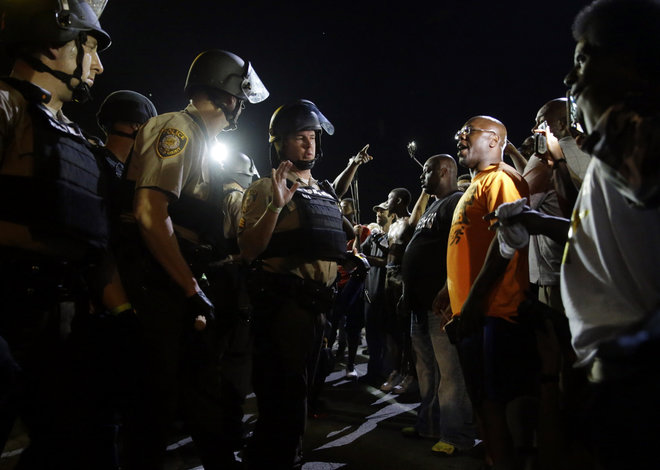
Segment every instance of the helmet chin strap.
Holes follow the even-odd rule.
[[[314,166],[317,160],[317,158],[312,159],[314,160],[302,160],[292,161],[293,164],[297,169],[302,170],[311,170]]]
[[[20,57],[34,69],[39,72],[48,73],[63,82],[72,93],[72,101],[82,103],[89,101],[91,98],[91,89],[89,85],[82,80],[82,61],[84,54],[83,45],[86,41],[86,33],[81,33],[75,40],[77,49],[76,68],[72,75],[58,70],[53,70],[41,61],[30,55],[25,55]],[[78,81],[77,85],[71,85],[74,79]]]
[[[238,118],[238,111],[242,108],[243,104],[243,100],[237,98],[237,103],[231,112],[226,105],[218,100],[218,101],[213,103],[222,110],[228,123],[228,125],[222,130],[227,131],[232,131],[238,128],[237,122]]]

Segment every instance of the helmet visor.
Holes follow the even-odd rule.
[[[85,3],[89,4],[98,19],[100,17],[104,10],[107,4],[107,0],[84,0]]]
[[[253,104],[263,102],[269,95],[269,93],[265,86],[248,61],[247,73],[245,75],[241,84],[241,89],[249,102]]]

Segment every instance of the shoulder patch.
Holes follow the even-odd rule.
[[[184,132],[174,128],[165,128],[160,131],[156,146],[157,155],[161,158],[167,158],[176,156],[184,150],[188,142],[188,138]]]
[[[250,206],[256,201],[257,197],[257,191],[253,188],[246,190],[246,192],[243,196],[242,209],[242,213],[245,214],[248,210],[249,206]]]

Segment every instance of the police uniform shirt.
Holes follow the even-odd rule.
[[[133,153],[127,173],[127,179],[136,182],[135,189],[145,188],[156,189],[164,192],[176,200],[183,194],[202,200],[208,199],[210,187],[210,171],[209,140],[200,113],[193,104],[189,104],[183,111],[168,113],[154,117],[145,123],[137,135]],[[197,236],[191,231],[179,226],[174,226],[177,235],[196,243]]]
[[[302,278],[320,282],[328,286],[332,284],[337,274],[337,264],[333,261],[320,260],[308,261],[293,253],[286,257],[275,257],[265,259],[263,265],[264,270],[283,274],[292,274]],[[272,201],[272,193],[271,178],[262,178],[254,183],[248,188],[243,197],[242,216],[239,227],[239,233],[248,228],[254,226],[264,213],[268,204]],[[295,203],[292,199],[282,210],[278,218],[274,233],[294,230],[301,226]],[[310,183],[307,187],[319,188],[316,180],[310,179]],[[291,175],[287,175],[287,179],[292,183],[297,182]],[[302,187],[306,186],[298,180]]]
[[[238,235],[238,229],[242,215],[242,202],[244,190],[236,183],[224,184],[224,189],[230,191],[225,197],[223,201],[223,211],[224,215],[223,222],[223,232],[226,239],[235,239]]]

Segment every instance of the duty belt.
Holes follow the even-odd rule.
[[[327,286],[320,282],[301,278],[294,275],[273,273],[260,269],[255,269],[250,274],[248,280],[251,298],[256,303],[276,305],[292,299],[301,306],[317,312],[326,312],[332,307],[336,294],[336,288]]]

